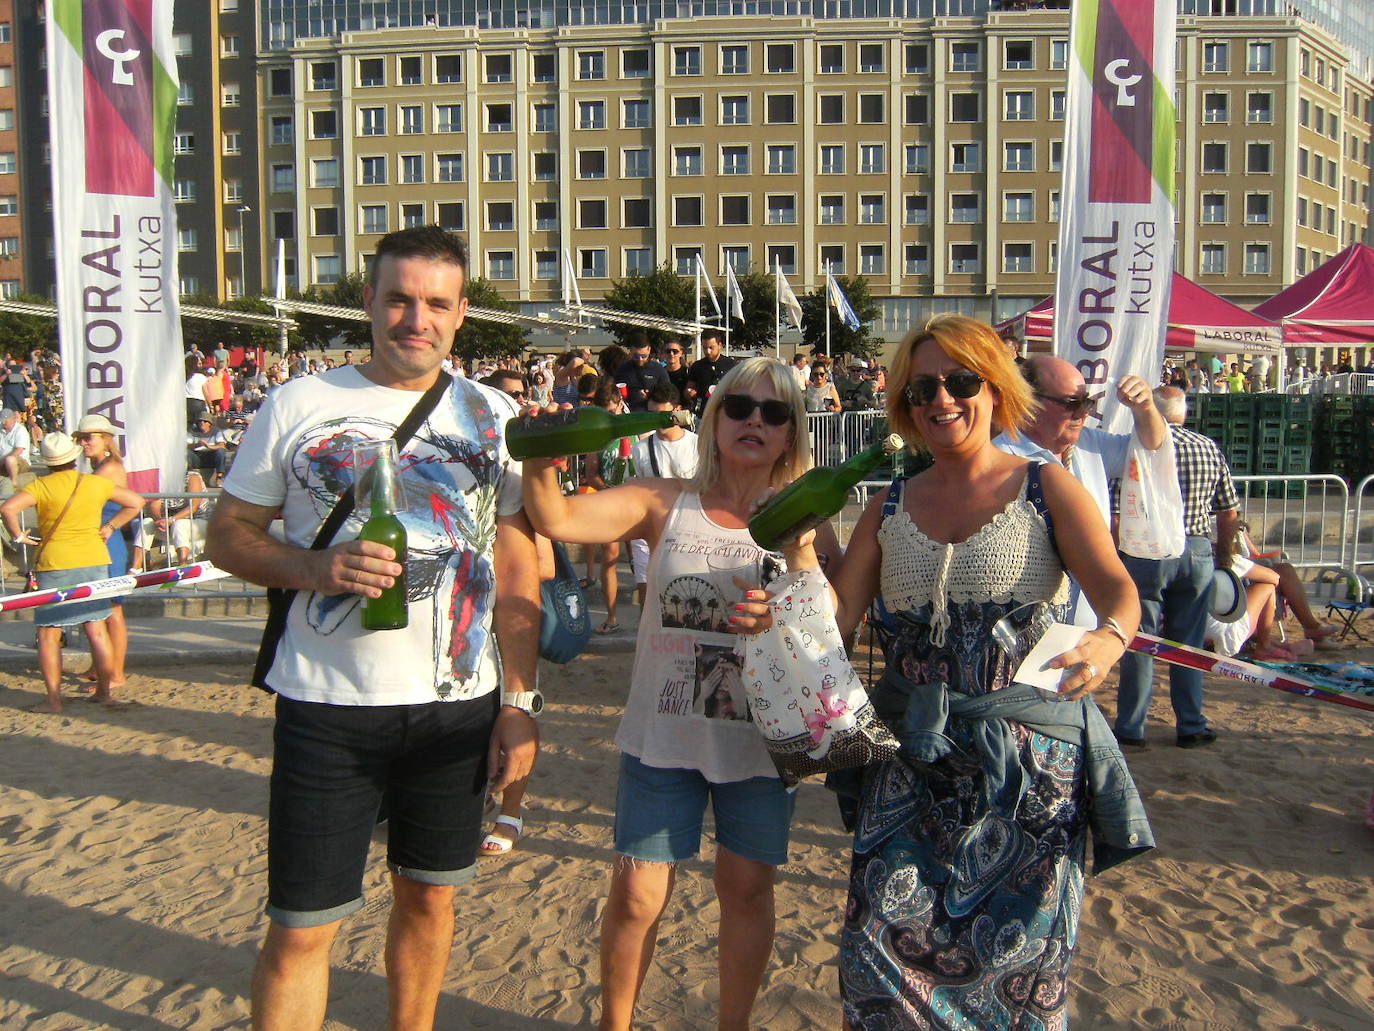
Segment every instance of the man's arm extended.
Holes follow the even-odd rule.
[[[531,525],[522,510],[510,516],[498,517],[493,563],[495,594],[493,624],[502,663],[504,681],[500,688],[505,694],[535,690],[540,622],[538,560]],[[488,771],[494,793],[501,791],[509,784],[527,777],[533,768],[539,741],[534,719],[522,710],[502,705],[492,735],[488,756]]]

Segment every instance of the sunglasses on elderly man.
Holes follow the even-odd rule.
[[[916,377],[909,383],[904,392],[905,399],[910,406],[920,407],[930,404],[934,399],[939,388],[943,386],[950,396],[957,399],[968,399],[977,395],[981,390],[985,380],[972,371],[966,370],[959,370],[945,377],[921,376]]]
[[[759,411],[764,422],[772,426],[782,426],[788,424],[792,417],[792,408],[786,403],[777,399],[758,400],[747,394],[725,394],[722,400],[721,408],[725,415],[735,421],[745,421],[751,416],[755,409]]]
[[[1069,414],[1074,415],[1085,413],[1093,407],[1099,399],[1086,393],[1065,397],[1061,397],[1035,392],[1035,398],[1052,403],[1066,410]]]

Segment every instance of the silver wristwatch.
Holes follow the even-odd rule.
[[[525,712],[532,717],[538,717],[544,710],[544,695],[536,688],[532,691],[514,692],[503,692],[501,698],[502,705],[517,708]]]

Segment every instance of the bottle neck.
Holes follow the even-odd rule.
[[[392,514],[393,508],[392,498],[393,482],[393,470],[389,457],[378,457],[373,466],[373,479],[371,493],[370,510],[372,516],[383,516]]]

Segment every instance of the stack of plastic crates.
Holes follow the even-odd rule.
[[[1321,396],[1318,417],[1316,467],[1319,471],[1337,474],[1353,483],[1362,478],[1369,463],[1368,453],[1369,437],[1367,422],[1368,405],[1366,398],[1347,395],[1330,394]]]
[[[1310,474],[1312,467],[1313,422],[1313,398],[1307,395],[1264,394],[1254,396],[1256,417],[1255,430],[1254,474],[1261,476],[1289,476]],[[1253,484],[1252,492],[1263,491],[1272,497],[1302,498],[1307,494],[1307,483],[1290,483]]]

